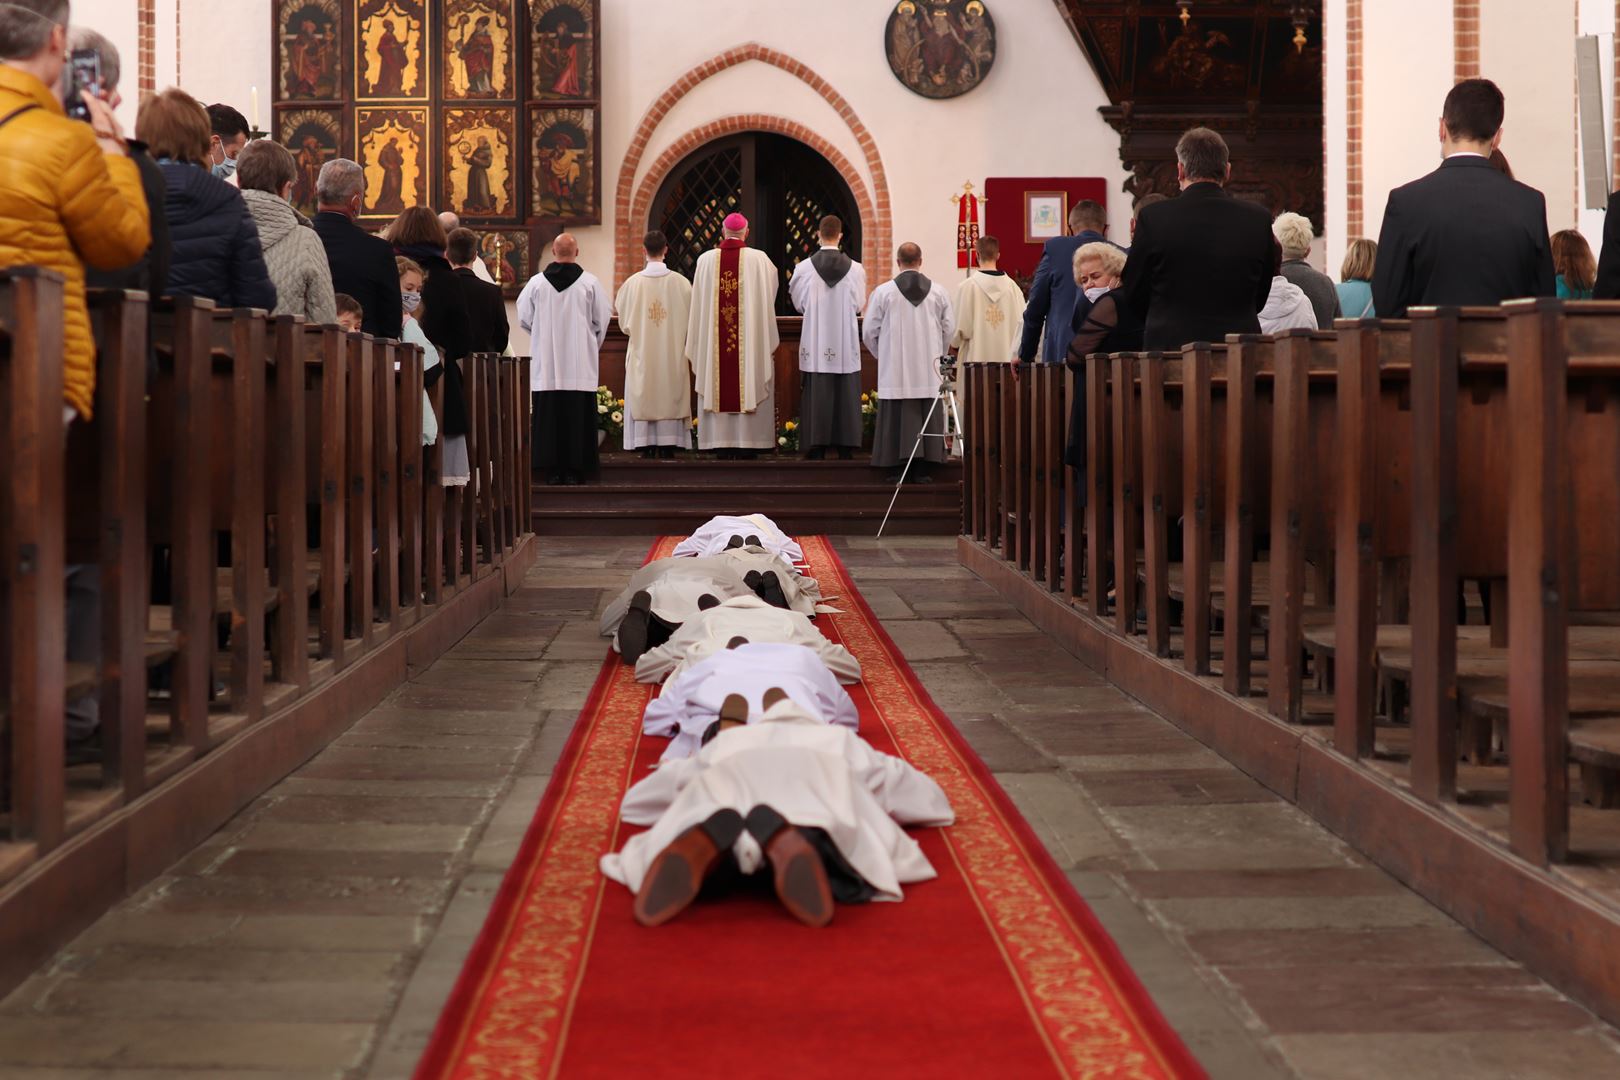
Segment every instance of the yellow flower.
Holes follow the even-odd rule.
[[[785,427],[787,431],[791,431],[796,430],[797,426],[795,422],[790,420],[786,422]]]
[[[861,393],[861,400],[864,404],[870,400],[868,393]]]
[[[622,408],[626,403],[624,398],[617,399],[617,404]]]

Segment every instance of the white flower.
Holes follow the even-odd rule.
[[[785,436],[782,436],[777,439],[777,445],[786,447],[787,441]]]
[[[616,423],[622,423],[623,419],[623,413],[615,410],[611,415],[611,419]]]
[[[608,410],[605,405],[598,405],[598,414],[607,414]]]

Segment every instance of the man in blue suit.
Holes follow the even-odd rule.
[[[1075,252],[1086,243],[1106,241],[1107,217],[1105,208],[1094,200],[1081,200],[1069,209],[1068,220],[1070,235],[1051,239],[1046,242],[1027,300],[1019,358],[1024,363],[1035,362],[1038,348],[1043,363],[1062,363],[1074,332],[1078,307],[1085,306],[1084,295],[1074,281],[1072,263]],[[1043,324],[1046,332],[1042,346]]]

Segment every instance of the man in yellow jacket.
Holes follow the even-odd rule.
[[[118,122],[105,102],[85,94],[90,124],[68,119],[56,94],[67,54],[68,0],[5,0],[0,5],[0,268],[30,264],[57,271],[66,279],[64,325],[64,399],[70,410],[87,419],[91,414],[95,382],[95,351],[85,299],[84,264],[110,270],[136,262],[150,245],[150,220],[137,167],[129,156]]]

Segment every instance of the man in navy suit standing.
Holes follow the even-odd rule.
[[[1086,243],[1106,241],[1107,217],[1105,208],[1094,200],[1081,200],[1070,209],[1068,216],[1070,235],[1051,239],[1046,242],[1027,300],[1019,358],[1022,363],[1034,363],[1038,348],[1043,363],[1062,363],[1074,333],[1077,307],[1085,305],[1084,296],[1074,281],[1072,262],[1075,252]],[[1046,332],[1042,344],[1043,324]]]

